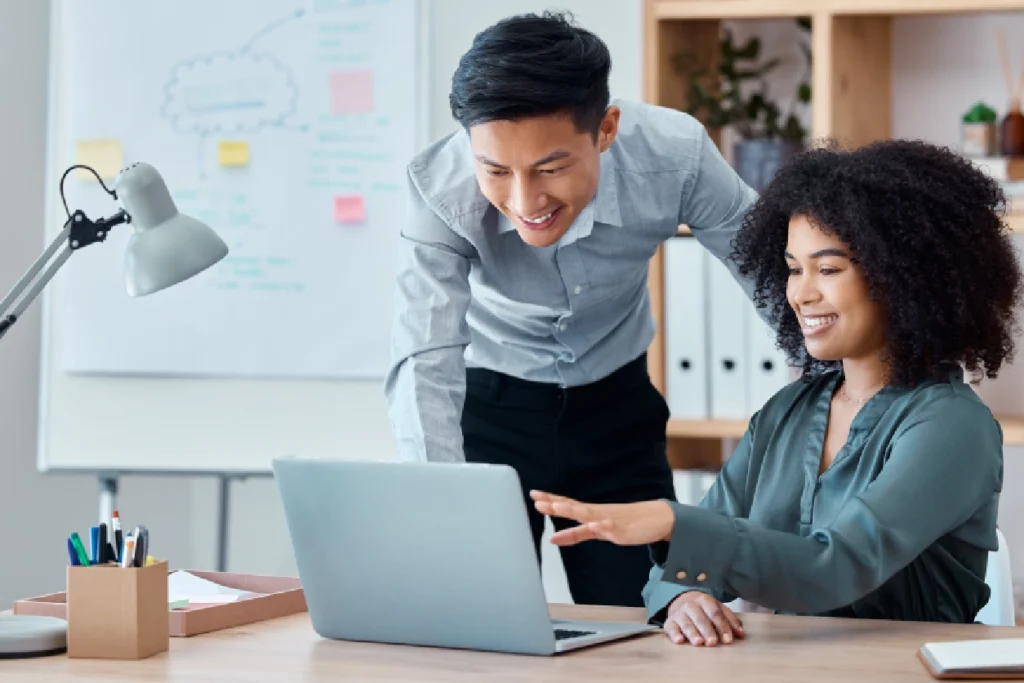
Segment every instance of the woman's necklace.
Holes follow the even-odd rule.
[[[862,405],[883,387],[880,386],[864,398],[856,399],[847,394],[845,380],[839,390],[841,395],[847,402]]]

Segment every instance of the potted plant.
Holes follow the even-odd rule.
[[[811,100],[810,74],[811,54],[807,38],[811,27],[810,17],[800,17],[796,21],[803,34],[800,44],[805,58],[805,70],[786,112],[769,96],[766,77],[781,63],[777,58],[760,63],[761,41],[756,35],[737,47],[730,29],[723,29],[716,63],[713,68],[695,54],[684,52],[674,56],[676,71],[687,78],[688,105],[687,112],[701,120],[710,128],[732,127],[739,137],[733,147],[733,166],[746,183],[759,192],[766,186],[780,166],[797,153],[803,151],[808,132],[797,115],[798,108],[809,104]]]
[[[996,154],[997,138],[997,114],[995,110],[982,102],[978,102],[962,116],[961,131],[961,153],[969,157],[988,157]]]

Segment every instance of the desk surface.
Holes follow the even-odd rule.
[[[865,683],[870,672],[887,681],[933,681],[915,655],[924,642],[981,638],[1024,637],[1024,628],[873,621],[749,614],[742,615],[749,636],[728,646],[701,648],[672,644],[661,631],[552,657],[538,657],[324,640],[314,633],[306,613],[185,639],[172,637],[169,652],[141,661],[70,660],[64,655],[38,659],[0,661],[0,678],[21,681],[187,681],[191,683],[261,681],[466,681],[521,682],[670,680],[673,675],[701,681],[817,681]],[[642,621],[642,610],[552,605],[552,617]]]

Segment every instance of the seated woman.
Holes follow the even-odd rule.
[[[780,171],[748,216],[732,253],[740,274],[754,281],[755,302],[765,307],[782,347],[803,377],[779,391],[751,418],[746,434],[698,508],[662,500],[630,504],[589,504],[542,492],[531,494],[539,512],[581,522],[552,536],[559,546],[597,539],[623,545],[650,544],[655,564],[643,593],[649,616],[675,641],[712,645],[744,636],[740,619],[724,604],[738,597],[783,613],[971,623],[991,594],[984,581],[989,552],[997,549],[995,530],[1003,468],[1001,427],[965,380],[965,374],[994,377],[1013,352],[1016,308],[1021,294],[1021,275],[1009,233],[1000,219],[1005,204],[999,185],[953,152],[919,142],[885,141],[848,152],[826,147],[805,153]]]

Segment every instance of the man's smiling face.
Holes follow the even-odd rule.
[[[600,174],[600,154],[610,146],[617,131],[619,109],[613,106],[608,109],[596,136],[587,131],[580,132],[569,114],[558,114],[514,120],[499,120],[473,125],[469,131],[478,182],[482,192],[514,225],[522,240],[531,246],[544,247],[556,243],[595,195]]]

